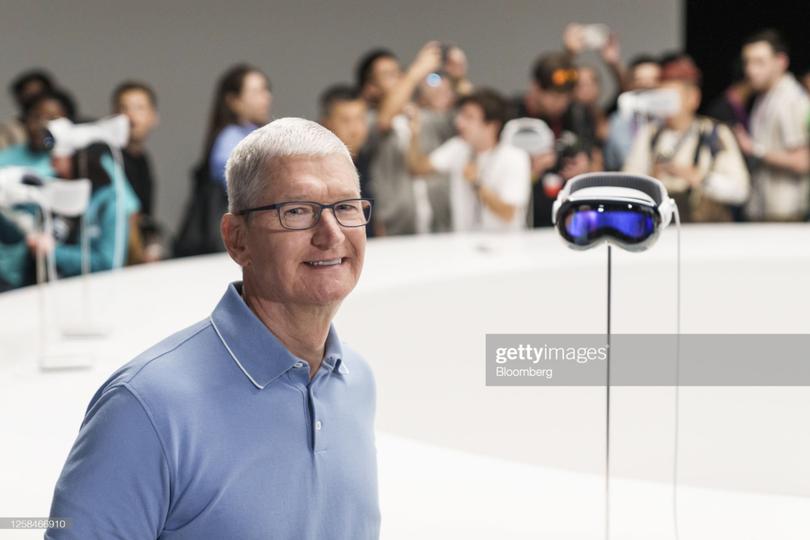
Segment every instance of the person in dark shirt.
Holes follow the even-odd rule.
[[[537,58],[532,69],[530,86],[526,93],[513,99],[512,118],[528,117],[537,118],[544,121],[552,131],[559,147],[566,144],[565,140],[572,138],[577,141],[578,147],[585,148],[589,151],[577,153],[576,157],[581,161],[586,154],[588,164],[592,165],[594,150],[598,144],[596,129],[596,119],[589,108],[574,100],[574,92],[578,78],[578,71],[569,52],[552,52],[544,54]],[[558,147],[557,151],[533,157],[531,166],[532,190],[533,226],[537,227],[550,225],[548,202],[561,187],[559,173],[563,166]]]
[[[359,175],[362,197],[372,197],[370,177],[370,150],[366,144],[369,133],[369,126],[367,121],[368,107],[359,90],[352,86],[344,84],[335,84],[324,90],[320,97],[320,123],[332,132],[347,146]],[[374,236],[373,213],[371,219],[366,228],[368,238]]]
[[[150,159],[145,147],[146,140],[159,123],[156,94],[153,89],[144,83],[132,81],[127,81],[122,83],[114,90],[112,98],[112,108],[114,113],[126,115],[130,121],[130,135],[128,144],[122,151],[124,161],[125,173],[140,202],[142,214],[149,216],[153,215],[154,183]]]
[[[126,115],[130,122],[129,143],[122,150],[122,155],[125,174],[140,203],[141,209],[136,218],[137,224],[137,234],[130,239],[130,243],[133,247],[130,254],[130,262],[151,262],[163,258],[162,234],[161,228],[154,219],[154,200],[155,184],[150,157],[145,146],[147,139],[159,123],[156,92],[148,85],[137,81],[125,81],[117,86],[112,95],[112,112]]]
[[[513,117],[527,117],[538,118],[546,122],[558,139],[564,131],[572,132],[579,138],[593,144],[596,140],[596,127],[595,118],[587,108],[573,100],[573,94],[577,81],[578,73],[569,53],[553,52],[541,55],[535,62],[532,71],[532,78],[528,91],[513,101]]]

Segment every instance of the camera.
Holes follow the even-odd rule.
[[[438,87],[441,83],[442,78],[446,76],[446,66],[448,61],[449,53],[453,46],[451,43],[440,43],[441,57],[441,66],[439,70],[431,73],[426,76],[425,81],[428,86],[434,87]]]

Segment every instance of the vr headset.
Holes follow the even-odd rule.
[[[579,250],[589,249],[606,241],[633,252],[643,251],[656,242],[659,232],[668,226],[676,209],[675,201],[669,197],[665,187],[659,180],[648,176],[619,173],[600,172],[580,175],[568,181],[552,205],[552,221],[563,239],[571,248]]]
[[[552,131],[545,122],[539,119],[524,117],[510,120],[504,126],[501,135],[500,140],[524,150],[532,156],[542,154],[554,150],[555,141],[555,137]]]

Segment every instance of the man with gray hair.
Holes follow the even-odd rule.
[[[378,539],[380,524],[374,427],[376,392],[373,374],[365,360],[339,339],[332,321],[341,303],[357,283],[362,270],[371,200],[360,198],[358,176],[345,145],[327,129],[306,119],[278,119],[246,137],[231,153],[226,172],[230,211],[222,217],[221,232],[230,257],[242,267],[242,281],[231,283],[210,316],[154,346],[114,373],[94,396],[56,487],[50,516],[70,519],[70,528],[47,530],[46,539],[291,539]]]

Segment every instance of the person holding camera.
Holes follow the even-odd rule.
[[[411,116],[411,141],[408,154],[408,163],[413,174],[426,175],[438,171],[450,174],[450,194],[453,228],[457,232],[481,230],[503,232],[526,229],[526,215],[531,189],[529,156],[525,151],[500,141],[500,135],[507,118],[507,103],[500,94],[490,89],[477,89],[471,95],[460,98],[455,123],[459,135],[450,139],[428,155],[421,148],[419,114]]]
[[[360,61],[357,68],[357,85],[369,108],[369,136],[367,145],[371,156],[369,171],[376,204],[375,235],[415,234],[425,229],[440,230],[443,226],[432,224],[420,226],[420,222],[435,220],[420,218],[425,212],[419,210],[430,204],[432,191],[421,190],[407,164],[406,155],[411,136],[405,110],[413,105],[415,94],[420,94],[423,104],[434,104],[437,114],[425,113],[426,139],[440,143],[446,139],[446,112],[438,109],[449,109],[459,93],[470,92],[471,84],[466,78],[467,59],[460,48],[437,41],[430,41],[423,46],[407,69],[403,70],[396,56],[388,49],[376,49],[368,52]],[[440,210],[433,217],[442,218],[446,213]],[[440,191],[436,200],[441,200]]]
[[[663,61],[661,74],[662,88],[676,92],[680,103],[678,112],[670,116],[660,125],[647,124],[640,129],[624,166],[625,172],[652,176],[661,180],[678,205],[682,222],[727,222],[733,219],[732,206],[743,204],[749,196],[750,182],[748,171],[731,130],[726,126],[706,117],[695,115],[701,100],[700,83],[701,73],[690,57],[679,53]]]
[[[552,155],[554,160],[551,167],[542,171],[533,184],[532,211],[532,227],[552,227],[552,207],[555,200],[567,181],[576,176],[593,171],[593,149],[587,142],[581,139],[571,132],[564,132],[556,141]]]

